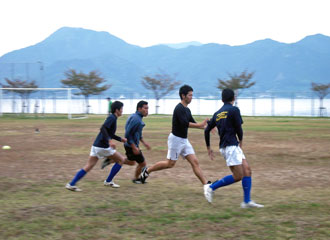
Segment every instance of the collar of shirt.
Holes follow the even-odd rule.
[[[137,111],[136,110],[136,114],[142,118],[143,118],[143,116],[141,112]]]

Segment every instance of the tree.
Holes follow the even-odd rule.
[[[98,85],[103,83],[107,81],[106,80],[100,76],[100,73],[96,71],[92,71],[88,74],[85,74],[81,72],[77,73],[74,69],[70,69],[64,73],[66,77],[67,78],[60,81],[66,86],[78,88],[81,91],[77,93],[73,93],[76,95],[82,95],[85,97],[86,107],[86,112],[88,115],[89,111],[89,96],[92,95],[98,95],[112,86],[111,84],[106,84],[102,86],[98,86]]]
[[[6,84],[2,84],[0,85],[4,88],[18,88],[17,90],[13,89],[14,90],[5,90],[5,92],[7,92],[11,91],[17,94],[21,97],[22,101],[22,113],[24,113],[24,110],[26,106],[27,108],[27,112],[29,112],[29,97],[31,93],[35,92],[37,91],[32,89],[37,88],[38,88],[38,86],[34,80],[33,81],[29,81],[17,79],[11,80],[7,78],[5,78],[6,83],[7,81],[7,86]],[[32,88],[28,90],[19,89],[22,88]]]
[[[330,83],[328,84],[319,84],[312,82],[311,86],[312,84],[311,90],[313,90],[318,96],[320,101],[319,114],[321,116],[323,115],[323,111],[324,109],[323,104],[323,100],[329,93],[330,87]]]
[[[218,78],[218,84],[217,88],[221,90],[226,89],[224,88],[229,88],[233,90],[234,90],[236,98],[235,99],[238,97],[239,93],[239,89],[244,89],[252,87],[254,84],[255,86],[255,82],[249,82],[252,78],[254,74],[254,72],[247,73],[247,69],[240,74],[227,74],[229,75],[229,79],[226,80]],[[237,105],[237,100],[235,100],[235,105]]]
[[[146,89],[151,90],[154,94],[156,100],[156,104],[155,111],[157,115],[159,106],[158,104],[160,99],[162,98],[174,90],[180,83],[181,82],[175,80],[175,77],[173,77],[165,73],[159,73],[153,76],[144,76],[142,80],[142,84]]]

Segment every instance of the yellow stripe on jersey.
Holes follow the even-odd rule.
[[[226,111],[224,111],[218,114],[217,115],[216,121],[220,121],[219,120],[227,118],[227,116],[228,112]]]

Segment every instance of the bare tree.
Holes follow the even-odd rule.
[[[229,75],[229,79],[219,79],[218,77],[218,84],[217,88],[221,90],[226,89],[224,88],[229,88],[233,90],[234,90],[236,98],[235,103],[236,106],[237,104],[237,98],[239,94],[239,89],[244,89],[252,87],[257,82],[250,82],[250,81],[254,75],[254,72],[252,72],[248,73],[247,70],[246,70],[239,74],[227,74]]]
[[[7,78],[5,78],[6,83],[7,81],[7,86],[6,84],[2,84],[0,85],[4,88],[17,88],[17,90],[5,90],[5,92],[7,92],[11,91],[17,94],[21,97],[22,101],[22,108],[21,112],[23,113],[25,112],[24,110],[26,106],[27,108],[27,112],[29,112],[29,97],[31,93],[35,92],[37,91],[32,89],[37,88],[38,88],[38,86],[34,80],[33,81],[29,81],[17,79],[11,80]],[[25,90],[20,88],[31,88],[27,90]]]
[[[330,88],[330,83],[328,84],[319,84],[312,82],[311,86],[312,84],[311,90],[313,90],[318,96],[320,101],[319,114],[321,116],[323,116],[323,109],[324,111],[323,103],[323,99],[329,94]]]
[[[85,97],[86,107],[86,112],[88,115],[89,111],[89,96],[92,95],[98,95],[112,86],[111,84],[106,84],[102,86],[98,86],[98,85],[103,83],[107,81],[106,80],[100,76],[100,73],[96,71],[92,71],[88,74],[85,74],[81,72],[77,73],[74,69],[70,69],[64,73],[66,77],[67,78],[60,81],[65,85],[70,87],[74,87],[79,88],[80,92],[74,94],[77,95],[82,95]]]
[[[174,90],[180,83],[181,82],[175,80],[175,77],[169,75],[169,74],[164,73],[160,73],[153,76],[144,76],[141,82],[143,86],[147,89],[152,91],[156,100],[156,105],[155,110],[156,114],[158,114],[159,102],[159,100]]]

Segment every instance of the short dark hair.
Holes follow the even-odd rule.
[[[222,101],[225,103],[232,102],[234,100],[235,96],[235,94],[233,90],[232,89],[226,88],[227,89],[223,89],[222,94]]]
[[[179,94],[181,100],[182,98],[182,93],[185,97],[190,91],[193,91],[193,88],[191,86],[187,85],[184,85],[180,87]]]
[[[138,110],[138,109],[143,107],[144,105],[148,105],[148,102],[147,102],[143,100],[142,100],[137,103],[137,107],[136,110]]]
[[[111,106],[111,112],[113,115],[116,111],[116,109],[120,110],[123,106],[124,104],[123,103],[119,101],[116,101],[112,103]]]

